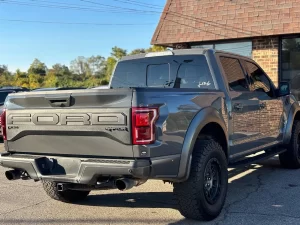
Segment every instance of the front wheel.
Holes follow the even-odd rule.
[[[58,191],[57,184],[57,182],[47,181],[42,181],[43,187],[48,196],[49,196],[53,199],[64,202],[71,203],[72,203],[84,200],[88,195],[91,192],[89,191],[84,191],[72,190]]]
[[[227,160],[224,152],[219,143],[211,139],[212,140],[198,140],[196,143],[193,151],[191,169],[189,178],[184,182],[178,183],[174,183],[174,193],[178,201],[180,213],[187,218],[198,220],[211,220],[217,217],[220,213],[224,205],[227,193],[228,181]]]
[[[281,165],[286,168],[296,169],[300,168],[300,121],[295,120],[293,125],[291,138],[290,141],[290,142],[287,147],[287,151],[280,154],[279,157]]]

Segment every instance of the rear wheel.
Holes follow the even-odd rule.
[[[42,181],[43,185],[43,187],[48,196],[49,196],[53,199],[64,202],[71,203],[81,201],[85,199],[88,195],[91,192],[89,191],[84,191],[72,190],[58,191],[57,184],[57,182],[47,181]]]
[[[279,157],[281,164],[283,167],[288,168],[296,169],[300,168],[300,121],[295,120],[293,126],[292,131],[292,135],[290,141],[290,142],[287,147],[287,151],[285,152],[280,154]]]
[[[216,218],[220,213],[225,202],[227,191],[228,182],[227,161],[225,154],[221,146],[216,141],[212,140],[200,140],[196,142],[193,153],[190,175],[187,181],[180,183],[174,183],[174,193],[177,198],[179,206],[179,210],[183,216],[190,219],[203,220],[210,220]]]

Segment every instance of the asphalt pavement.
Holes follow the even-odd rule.
[[[172,185],[157,181],[150,181],[143,185],[124,192],[116,190],[104,191],[93,191],[86,200],[75,205],[63,203],[50,199],[44,192],[40,182],[26,181],[7,181],[4,175],[5,168],[0,168],[0,225],[25,225],[40,224],[45,225],[110,224],[165,224],[174,225],[185,224],[246,225],[270,224],[274,225],[293,224],[300,224],[300,170],[288,170],[280,167],[277,156],[262,163],[245,168],[229,170],[229,190],[225,207],[221,214],[216,220],[209,222],[199,222],[184,219],[176,209],[177,207],[172,192]],[[1,143],[0,150],[4,147]]]

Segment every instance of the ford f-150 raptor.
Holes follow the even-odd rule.
[[[178,201],[178,208],[182,215],[188,218],[200,220],[210,220],[218,216],[225,202],[228,183],[228,166],[244,165],[279,154],[280,163],[286,168],[300,168],[300,119],[299,104],[290,92],[288,83],[280,82],[277,88],[258,64],[249,58],[233,54],[206,49],[189,49],[143,54],[123,57],[117,64],[108,89],[69,90],[59,91],[19,93],[10,94],[5,103],[5,110],[1,117],[5,151],[1,154],[0,163],[3,167],[13,168],[5,173],[8,180],[23,179],[31,179],[41,181],[47,194],[54,199],[66,202],[74,202],[84,199],[91,190],[116,188],[120,190],[125,190],[142,184],[151,178],[173,183],[175,195]]]

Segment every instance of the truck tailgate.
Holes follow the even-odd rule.
[[[126,89],[110,90],[80,90],[45,92],[18,93],[9,96],[6,102],[7,149],[11,152],[22,152],[40,154],[46,153],[56,155],[71,155],[115,157],[133,157],[131,141],[131,119],[130,115],[132,96],[132,89]]]

